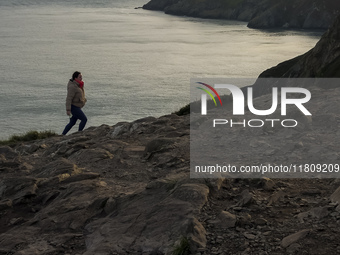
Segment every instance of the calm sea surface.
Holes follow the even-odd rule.
[[[156,117],[173,112],[189,102],[189,92],[190,78],[199,77],[229,77],[246,78],[257,77],[259,73],[283,61],[301,54],[312,48],[320,37],[322,32],[304,31],[265,31],[248,29],[245,22],[195,19],[197,18],[169,16],[162,13],[134,8],[145,4],[148,0],[84,0],[80,1],[62,0],[0,0],[0,139],[4,139],[13,134],[19,134],[32,130],[52,130],[60,134],[68,121],[65,109],[66,85],[74,70],[82,71],[88,102],[84,109],[89,119],[87,127],[105,124],[112,125],[121,121],[131,121],[151,115]]]

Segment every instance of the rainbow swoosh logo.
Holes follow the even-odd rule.
[[[216,90],[211,86],[205,83],[201,82],[197,82],[197,83],[205,86],[211,90],[217,97],[218,98],[221,105],[222,107],[222,102],[220,97]],[[213,95],[209,90],[199,87],[196,87],[199,89],[204,91],[211,97],[215,104],[216,107],[217,105],[216,101]]]

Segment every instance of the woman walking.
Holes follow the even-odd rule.
[[[69,81],[67,86],[66,109],[67,116],[71,116],[70,121],[66,126],[62,134],[66,135],[71,128],[75,125],[79,118],[80,122],[78,131],[82,131],[86,125],[87,119],[86,115],[83,112],[81,108],[85,105],[86,101],[84,89],[84,83],[82,80],[82,74],[77,71],[73,73],[72,77]]]

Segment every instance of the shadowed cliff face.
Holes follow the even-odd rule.
[[[325,33],[315,47],[306,53],[293,59],[284,62],[263,72],[260,77],[321,77],[325,78],[328,77],[340,77],[340,15]]]
[[[143,6],[144,9],[155,10],[161,10],[168,14],[189,16],[205,18],[222,19],[230,19],[234,20],[249,21],[248,26],[252,28],[292,28],[315,29],[327,29],[339,13],[340,7],[340,3],[332,0],[287,0],[283,1],[271,0],[231,0],[227,1],[217,0],[152,0]]]

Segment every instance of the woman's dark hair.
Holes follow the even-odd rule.
[[[82,74],[78,71],[75,71],[72,76],[72,80],[74,80],[80,75],[78,74]]]

